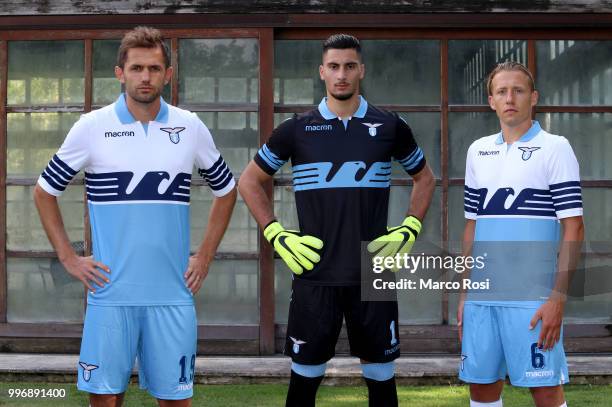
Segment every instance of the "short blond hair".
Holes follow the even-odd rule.
[[[492,96],[493,92],[492,85],[493,78],[500,72],[505,71],[518,71],[522,72],[526,75],[528,79],[528,83],[532,92],[535,90],[535,86],[534,79],[532,74],[526,66],[521,63],[512,61],[507,61],[497,65],[491,72],[488,77],[487,81],[487,85],[488,95]]]
[[[123,68],[126,61],[129,49],[134,48],[155,48],[160,47],[162,51],[166,68],[170,66],[170,57],[168,48],[159,30],[151,27],[139,26],[126,33],[122,39],[118,52],[117,61],[117,66]]]

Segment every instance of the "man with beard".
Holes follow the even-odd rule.
[[[136,356],[139,362],[140,385],[156,398],[161,407],[191,406],[197,337],[197,325],[193,297],[200,289],[216,250],[228,224],[236,198],[235,181],[214,143],[209,131],[195,114],[169,105],[159,96],[173,75],[168,50],[159,31],[148,27],[138,27],[124,35],[120,46],[115,74],[126,90],[113,104],[82,116],[70,131],[61,147],[39,178],[34,197],[45,230],[67,272],[82,282],[89,290],[79,364],[78,389],[89,392],[91,407],[121,406]],[[69,243],[56,199],[80,169],[84,170],[93,245],[93,257],[79,257]],[[196,253],[189,258],[189,210],[191,175],[194,164],[215,195],[203,241]]]
[[[398,316],[397,301],[365,302],[360,299],[360,250],[362,241],[375,241],[378,248],[392,242],[405,242],[405,251],[415,240],[431,200],[434,188],[434,178],[421,150],[416,144],[409,126],[396,114],[372,106],[359,94],[360,82],[365,74],[359,41],[354,37],[341,34],[332,36],[324,42],[320,77],[325,83],[327,95],[315,110],[294,116],[279,125],[245,170],[240,180],[239,190],[266,237],[294,274],[285,349],[285,353],[293,359],[286,406],[314,406],[317,389],[323,378],[327,361],[333,357],[336,343],[345,318],[351,354],[361,359],[364,377],[368,386],[370,406],[384,407],[397,405],[393,362],[399,355]],[[292,162],[293,180],[300,232],[285,230],[276,219],[263,187],[289,158]],[[414,181],[409,212],[402,225],[386,230],[392,159],[399,161]]]

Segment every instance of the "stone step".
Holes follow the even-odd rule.
[[[282,356],[270,357],[198,357],[196,361],[196,382],[208,384],[279,383],[286,383],[289,377],[291,363],[289,358]],[[0,353],[0,381],[10,381],[75,382],[78,355]],[[425,385],[458,383],[457,370],[460,360],[459,356],[448,356],[403,356],[396,361],[396,379],[401,384]],[[568,364],[572,383],[608,384],[612,382],[612,355],[568,355]],[[358,359],[349,357],[334,357],[327,365],[325,384],[332,385],[343,385],[362,384],[360,365]]]

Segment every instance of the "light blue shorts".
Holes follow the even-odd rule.
[[[566,359],[561,338],[551,350],[543,351],[537,348],[538,339],[541,328],[541,320],[534,330],[529,330],[529,323],[538,308],[527,308],[481,305],[466,302],[463,315],[463,336],[461,362],[459,368],[459,378],[467,383],[487,384],[502,380],[508,375],[513,386],[532,387],[554,386],[567,383],[569,379]]]
[[[106,306],[88,305],[86,313],[78,369],[78,389],[96,394],[119,394],[126,390],[136,358],[138,359],[140,387],[159,399],[178,400],[192,398],[197,338],[197,323],[194,305],[178,306]]]

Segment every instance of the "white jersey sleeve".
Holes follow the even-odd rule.
[[[556,214],[558,219],[576,216],[582,216],[583,208],[579,172],[579,165],[574,153],[567,139],[563,137],[559,137],[560,139],[556,144],[551,154],[550,160],[548,162],[548,174],[549,186]]]
[[[203,177],[208,184],[215,196],[223,196],[230,192],[235,186],[235,181],[231,172],[214,143],[211,133],[201,120],[195,116],[197,128],[197,143],[195,160],[199,175]]]
[[[89,158],[89,145],[88,140],[90,119],[85,116],[81,116],[81,118],[73,125],[59,150],[52,158],[47,166],[42,173],[38,180],[38,185],[51,195],[60,196],[64,191],[68,184],[81,169],[87,166]]]
[[[466,163],[464,187],[464,210],[465,218],[475,220],[477,217],[477,212],[479,199],[473,165],[473,158],[472,158],[474,147],[473,143],[468,150],[466,159]]]

